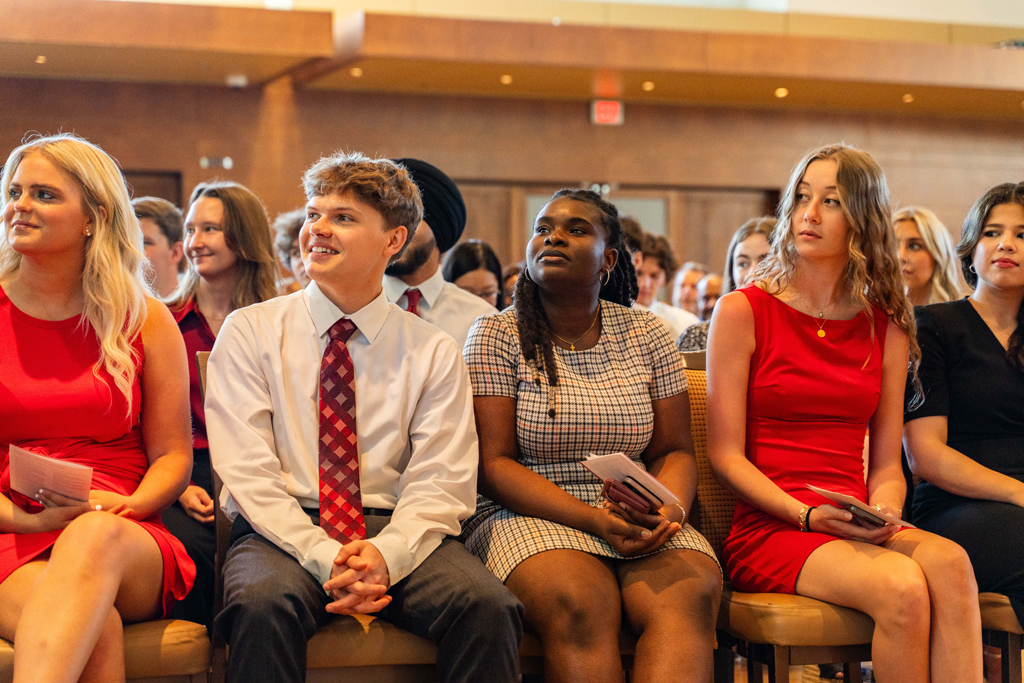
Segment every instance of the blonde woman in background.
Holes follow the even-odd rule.
[[[898,253],[908,297],[913,305],[918,306],[949,301],[960,298],[955,250],[949,231],[933,212],[923,207],[911,206],[898,211],[892,216],[899,249]]]
[[[188,267],[178,288],[168,302],[184,341],[188,359],[193,455],[192,480],[176,502],[163,512],[163,523],[183,543],[197,570],[195,586],[191,593],[174,608],[173,617],[206,624],[210,622],[214,596],[214,565],[216,545],[213,523],[214,517],[213,488],[203,400],[196,360],[197,352],[211,352],[226,316],[235,310],[276,297],[278,268],[273,251],[267,214],[258,197],[245,187],[233,182],[201,183],[193,190],[185,220],[184,246]]]
[[[119,168],[101,149],[68,134],[34,139],[13,151],[3,169],[3,234],[0,244],[0,390],[0,637],[15,642],[14,683],[60,681],[116,681],[125,679],[122,623],[160,618],[191,589],[196,570],[181,544],[164,528],[159,515],[186,487],[191,469],[185,348],[166,307],[151,296],[143,275],[143,236]],[[70,500],[48,491],[22,493],[11,489],[8,453],[12,444],[51,458],[93,467],[89,501]]]

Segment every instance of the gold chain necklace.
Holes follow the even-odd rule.
[[[570,351],[575,351],[575,343],[579,341],[592,330],[598,321],[600,310],[600,305],[595,314],[594,320],[585,332],[574,340],[572,341],[567,340],[553,333],[551,333],[555,338],[570,346]]]
[[[818,325],[817,337],[821,338],[825,338],[826,334],[823,329],[825,323],[824,314],[824,309],[819,309],[818,317],[819,321],[815,321]]]

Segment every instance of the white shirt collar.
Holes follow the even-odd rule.
[[[313,321],[318,336],[323,337],[340,318],[348,317],[371,344],[379,333],[389,313],[389,303],[383,289],[376,298],[351,315],[345,315],[319,288],[314,280],[305,289],[302,295]]]
[[[429,307],[433,308],[441,294],[445,284],[441,270],[439,267],[435,274],[416,287],[422,295],[422,299]],[[388,301],[396,304],[404,295],[409,286],[399,278],[391,276],[385,276],[383,285]]]

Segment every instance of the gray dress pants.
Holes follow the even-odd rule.
[[[448,536],[420,566],[388,591],[393,601],[376,616],[437,643],[437,668],[440,680],[446,683],[511,683],[518,680],[519,661],[518,650],[522,634],[523,607],[507,588],[454,538]],[[307,642],[321,626],[336,616],[324,611],[330,599],[316,579],[287,554],[259,534],[239,514],[232,529],[231,545],[224,567],[224,608],[215,618],[214,627],[229,645],[228,683],[301,683],[305,680]],[[365,516],[368,537],[372,538],[388,524],[390,516]],[[317,524],[315,511],[307,511]]]

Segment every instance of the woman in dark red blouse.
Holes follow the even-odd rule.
[[[212,479],[201,388],[195,359],[197,352],[211,351],[224,320],[233,310],[269,299],[276,295],[277,266],[273,253],[268,219],[260,200],[249,190],[235,182],[199,184],[193,191],[186,219],[184,246],[189,266],[178,288],[168,302],[185,342],[189,363],[193,448],[192,481],[178,501],[163,513],[163,520],[168,529],[181,540],[197,567],[196,585],[190,595],[175,607],[173,617],[209,624],[213,600],[215,542]]]

